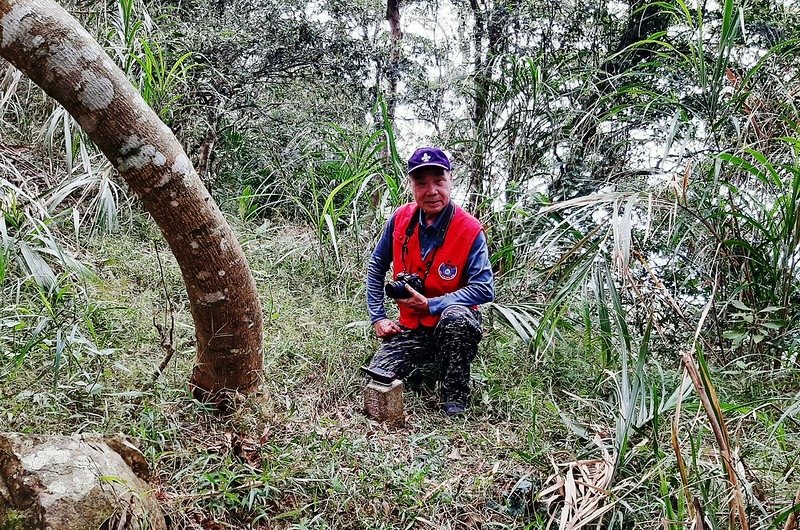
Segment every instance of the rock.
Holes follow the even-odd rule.
[[[94,435],[63,436],[27,435],[14,433],[0,434],[0,530],[99,530],[167,530],[164,518],[148,484],[133,472],[126,459],[140,472],[147,472],[146,461],[136,447],[120,437],[114,437],[108,444],[102,437]],[[125,457],[112,448],[120,448]]]

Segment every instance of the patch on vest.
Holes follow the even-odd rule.
[[[448,263],[442,263],[438,269],[438,273],[441,278],[445,280],[452,280],[456,277],[458,270],[456,266],[452,264]]]

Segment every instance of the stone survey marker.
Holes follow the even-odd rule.
[[[365,413],[370,417],[379,421],[398,422],[404,421],[403,384],[402,380],[395,380],[389,386],[372,381],[365,388],[363,393]]]

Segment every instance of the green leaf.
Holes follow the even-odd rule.
[[[749,307],[741,301],[739,300],[732,300],[728,303],[736,308],[743,311],[752,311],[750,307]]]

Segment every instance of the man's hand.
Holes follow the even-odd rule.
[[[397,303],[405,306],[420,314],[426,315],[430,314],[429,309],[428,299],[407,284],[405,284],[405,289],[412,295],[408,298],[402,299],[396,299]]]
[[[391,320],[387,319],[383,319],[374,323],[373,327],[377,336],[380,338],[384,338],[392,336],[402,332],[402,330],[399,325]]]

